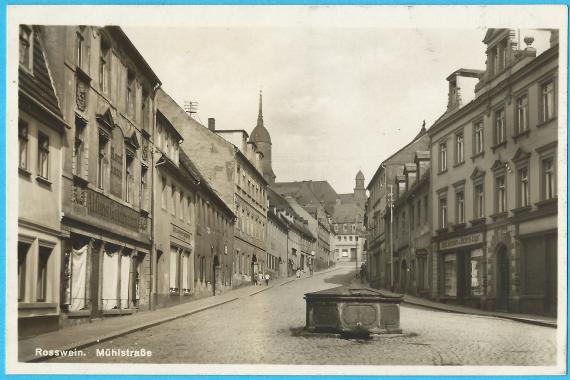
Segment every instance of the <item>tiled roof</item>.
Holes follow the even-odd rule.
[[[19,90],[24,92],[30,96],[49,111],[60,118],[62,118],[62,114],[59,103],[55,93],[41,41],[39,34],[40,32],[39,28],[34,27],[32,35],[33,40],[32,47],[32,70],[30,71],[20,66],[18,78],[19,80]]]

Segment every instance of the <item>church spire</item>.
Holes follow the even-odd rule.
[[[257,126],[263,126],[263,122],[262,105],[262,92],[260,89],[259,106],[259,111],[258,115]]]

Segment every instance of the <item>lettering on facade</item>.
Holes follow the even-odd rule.
[[[472,234],[460,237],[446,240],[439,242],[439,249],[442,250],[455,248],[469,245],[476,244],[482,242],[483,238],[481,233]]]
[[[190,242],[192,237],[192,234],[181,228],[173,224],[171,224],[172,228],[172,236],[173,236],[183,241]]]
[[[87,190],[87,209],[88,215],[102,219],[106,221],[129,229],[138,232],[140,227],[139,220],[140,215],[136,211],[92,190]]]

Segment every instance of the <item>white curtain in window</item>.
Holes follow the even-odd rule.
[[[102,290],[102,306],[103,310],[110,310],[118,307],[118,288],[119,252],[103,252]]]
[[[183,289],[189,289],[188,273],[189,265],[189,254],[188,252],[184,252],[182,256],[182,285]]]
[[[171,247],[170,258],[170,288],[178,288],[177,278],[177,274],[178,254],[177,249],[173,247]]]
[[[129,294],[129,283],[131,263],[131,255],[121,255],[120,270],[120,308],[124,309],[129,307],[129,302],[128,298]]]
[[[87,245],[77,250],[73,248],[71,256],[71,300],[70,311],[77,311],[83,309],[86,303],[85,295],[86,287],[86,272],[87,250],[88,246]]]

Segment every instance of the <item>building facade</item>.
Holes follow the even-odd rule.
[[[20,25],[20,49],[18,75],[18,105],[19,109],[18,124],[19,153],[18,160],[18,187],[19,191],[18,212],[18,335],[22,337],[59,329],[61,310],[60,277],[62,250],[62,238],[66,237],[62,231],[60,219],[62,210],[61,205],[62,152],[66,132],[70,127],[63,117],[55,91],[45,54],[44,32],[40,27],[29,25]]]
[[[437,256],[437,298],[441,301],[497,310],[555,315],[557,304],[557,152],[558,130],[557,106],[558,72],[558,31],[527,31],[503,29],[489,29],[483,41],[487,47],[487,68],[483,71],[460,69],[448,77],[449,87],[448,109],[430,129],[432,165],[431,176],[433,205],[434,251]],[[475,99],[463,106],[457,78],[472,77],[476,73]],[[539,54],[532,44],[542,40],[546,40],[546,49]],[[522,40],[527,45],[523,48],[517,44]]]
[[[150,307],[151,295],[150,263],[152,214],[150,190],[152,189],[154,112],[154,95],[160,81],[122,30],[117,27],[67,26],[44,26],[46,54],[57,94],[61,94],[60,102],[63,118],[71,128],[65,135],[62,147],[62,170],[61,183],[62,217],[61,296],[60,304],[64,312],[62,323],[76,323],[106,316],[128,314]]]

